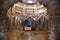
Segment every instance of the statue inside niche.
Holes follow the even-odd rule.
[[[16,29],[21,29],[21,21],[18,15],[16,15],[15,18],[15,23]]]
[[[42,30],[43,32],[44,28],[44,17],[42,16],[38,21],[37,26],[38,24],[38,30]]]

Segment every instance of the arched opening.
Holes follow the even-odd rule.
[[[8,28],[9,28],[9,31],[8,32],[11,31],[11,33],[15,34],[13,36],[14,38],[13,39],[15,39],[15,40],[20,40],[21,39],[22,40],[22,38],[21,37],[26,37],[26,38],[24,38],[23,40],[26,40],[27,39],[27,40],[34,40],[35,37],[37,36],[38,38],[36,40],[46,40],[47,39],[48,40],[49,33],[48,30],[49,30],[49,15],[48,16],[47,7],[46,6],[44,6],[44,4],[41,4],[39,2],[35,0],[35,1],[32,1],[32,0],[28,1],[27,2],[23,0],[22,4],[21,2],[16,3],[13,6],[9,8],[9,10],[7,11],[7,15],[9,19],[8,19],[8,21],[10,23]],[[11,40],[13,40],[11,39],[12,38],[12,34],[10,38]],[[32,36],[34,36],[35,35],[34,39]],[[29,35],[26,37],[26,35]],[[30,38],[30,35],[32,38]],[[38,36],[39,34],[40,36]],[[39,37],[41,37],[40,39]],[[7,40],[9,40],[8,38]],[[7,36],[9,33],[8,33]],[[32,31],[34,31],[32,32]],[[40,34],[39,33],[40,32]],[[23,35],[21,36],[21,35]],[[29,37],[27,38],[27,37]],[[19,35],[20,35],[20,36]],[[44,36],[43,36],[44,35]],[[9,37],[9,36],[8,36]]]

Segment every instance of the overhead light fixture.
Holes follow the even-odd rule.
[[[34,3],[32,0],[28,0],[27,3]]]

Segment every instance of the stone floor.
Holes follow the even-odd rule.
[[[15,31],[7,32],[6,36],[7,34],[7,40],[48,40],[49,35],[48,37],[49,32],[48,34],[48,32],[40,31],[41,32],[37,31],[26,31],[14,30]]]

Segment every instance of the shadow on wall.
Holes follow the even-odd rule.
[[[57,33],[56,40],[60,40],[60,27],[57,27]],[[59,4],[59,11],[60,9],[60,0],[58,0]],[[60,15],[60,12],[59,13]],[[60,24],[60,21],[59,22]]]

